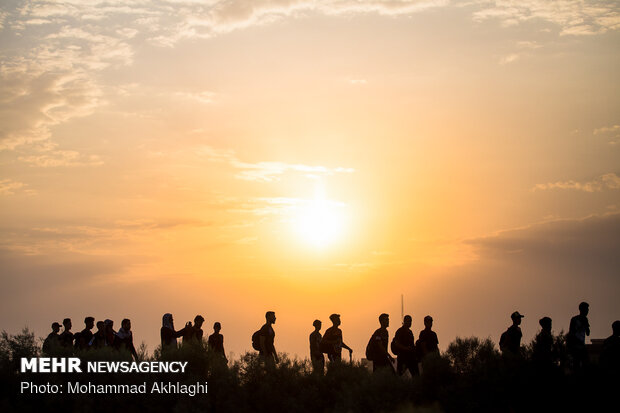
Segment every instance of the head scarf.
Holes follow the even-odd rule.
[[[174,328],[172,318],[172,314],[168,313],[167,313],[163,315],[162,320],[162,326],[169,329],[174,330]]]

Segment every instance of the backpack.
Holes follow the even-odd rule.
[[[261,350],[260,344],[261,330],[256,330],[258,331],[254,332],[251,339],[252,343],[252,348],[258,351],[262,351]]]
[[[503,332],[500,337],[499,344],[500,350],[504,351],[506,345],[509,340],[508,337],[508,331]]]
[[[376,335],[373,333],[367,345],[366,350],[366,359],[371,361],[375,361],[379,359],[380,358],[377,349],[377,344],[375,339]]]
[[[398,356],[399,354],[400,356],[400,351],[398,348],[398,346],[394,345],[397,343],[396,338],[395,336],[392,341],[390,346],[392,353]]]

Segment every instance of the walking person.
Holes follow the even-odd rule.
[[[321,341],[321,350],[323,353],[327,353],[330,362],[340,362],[343,347],[349,351],[349,359],[352,360],[352,354],[353,350],[347,345],[344,343],[342,331],[339,327],[341,324],[340,314],[333,314],[329,317],[332,322],[332,326],[326,330]]]
[[[366,357],[373,362],[373,372],[388,368],[393,372],[392,362],[394,361],[393,357],[388,352],[389,335],[387,328],[389,325],[389,314],[384,313],[379,316],[380,326],[372,335],[367,346]]]
[[[511,314],[512,325],[501,335],[499,343],[500,350],[501,350],[503,355],[511,357],[512,356],[520,356],[520,350],[522,334],[520,326],[523,316],[517,310]]]
[[[590,325],[587,316],[589,313],[589,305],[586,301],[579,304],[579,314],[571,318],[569,327],[569,331],[566,338],[568,352],[571,359],[572,368],[575,373],[581,371],[588,362],[588,357],[585,340],[590,334]]]
[[[313,368],[313,372],[320,375],[324,375],[324,370],[325,362],[323,353],[321,351],[320,347],[322,336],[320,332],[322,325],[321,321],[317,319],[313,322],[314,330],[309,336],[310,352],[310,357]]]
[[[397,355],[397,371],[400,376],[408,370],[412,377],[418,374],[418,363],[416,355],[415,340],[414,335],[411,329],[412,325],[412,318],[410,315],[406,315],[403,319],[403,324],[396,332],[392,341],[391,348],[393,353]]]

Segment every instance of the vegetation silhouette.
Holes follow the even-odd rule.
[[[33,332],[26,328],[15,336],[2,331],[0,339],[0,411],[20,411],[107,412],[121,409],[125,412],[262,412],[487,412],[547,410],[554,411],[594,411],[614,404],[618,383],[618,372],[602,364],[591,363],[579,372],[569,370],[565,334],[552,335],[554,350],[557,355],[543,375],[534,359],[536,339],[520,348],[522,358],[507,361],[490,338],[457,338],[449,344],[445,352],[430,352],[422,361],[422,374],[411,378],[400,377],[385,369],[372,373],[362,363],[331,363],[323,376],[314,374],[311,360],[291,358],[283,353],[279,353],[279,363],[266,365],[257,352],[245,353],[227,365],[221,362],[220,355],[210,350],[204,341],[200,346],[170,346],[163,352],[160,345],[151,356],[143,343],[136,350],[138,360],[189,361],[186,374],[126,374],[122,375],[81,373],[75,375],[18,373],[20,357],[40,356],[42,339],[36,340]],[[25,397],[18,392],[21,381],[45,382],[64,385],[67,381],[92,382],[99,384],[134,384],[138,382],[171,381],[185,383],[208,382],[208,394],[191,397],[177,394],[97,395],[87,394],[29,395]],[[132,358],[128,351],[106,346],[75,353],[84,360],[127,360]],[[620,323],[615,326],[610,346],[617,342]]]

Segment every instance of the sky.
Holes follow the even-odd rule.
[[[162,314],[173,313],[177,329],[198,314],[204,315],[206,335],[215,321],[221,321],[226,350],[238,356],[251,348],[251,334],[263,324],[266,310],[276,311],[276,349],[305,358],[314,318],[329,327],[329,314],[341,313],[344,340],[360,359],[382,312],[391,314],[391,336],[400,324],[401,295],[417,336],[425,315],[432,314],[442,349],[457,336],[491,337],[496,343],[516,309],[523,314],[524,343],[539,331],[538,319],[550,315],[555,333],[565,331],[581,300],[590,302],[591,338],[606,338],[620,314],[620,3],[609,1],[560,1],[253,0],[108,0],[26,1],[4,0],[0,10],[0,329],[15,333],[27,325],[43,338],[53,322],[72,317],[75,332],[81,330],[83,317],[131,319],[136,343],[146,342],[151,352],[158,343]]]

